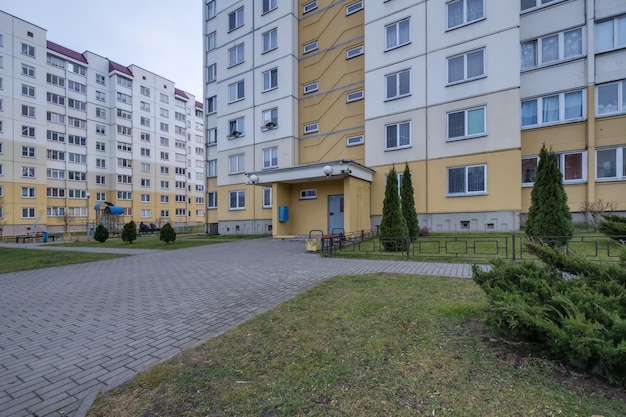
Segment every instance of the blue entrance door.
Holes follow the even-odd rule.
[[[344,194],[338,195],[329,195],[328,200],[328,233],[332,234],[344,232]]]

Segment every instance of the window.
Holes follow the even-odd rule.
[[[245,158],[244,154],[239,154],[235,155],[229,156],[229,174],[234,174],[243,173],[245,170]]]
[[[64,188],[60,188],[48,187],[46,191],[46,196],[50,198],[64,198],[65,196],[65,190]]]
[[[313,10],[317,9],[318,5],[318,2],[316,1],[312,1],[308,3],[307,2],[304,6],[303,4],[303,14],[305,14],[312,11]]]
[[[141,132],[140,135],[140,140],[145,142],[150,143],[151,141],[151,136],[149,133],[145,132]]]
[[[47,55],[47,61],[48,65],[49,65],[60,68],[65,68],[65,61],[62,59],[51,55]]]
[[[60,95],[49,92],[47,94],[47,101],[54,104],[63,105],[65,104],[65,97]]]
[[[160,145],[163,146],[169,147],[169,138],[161,136],[160,139]]]
[[[141,168],[141,172],[148,172],[148,174],[151,170],[151,164],[147,163],[141,163],[140,170]],[[142,148],[142,152],[143,150],[145,148]],[[148,151],[148,155],[149,157],[149,153]]]
[[[69,136],[68,134],[68,143],[71,144],[81,146],[86,146],[86,137],[82,136],[74,135],[70,134]]]
[[[346,146],[354,146],[359,145],[364,143],[364,136],[362,135],[357,135],[355,136],[348,136],[346,139]]]
[[[21,211],[21,217],[24,218],[35,218],[35,208],[22,208]]]
[[[521,11],[523,12],[531,10],[537,8],[546,7],[564,0],[521,0]]]
[[[596,152],[596,180],[622,180],[626,179],[626,147],[622,146],[622,147],[603,149],[598,149]]]
[[[35,138],[35,127],[24,125],[23,124],[21,128],[22,136],[33,138]]]
[[[31,45],[25,44],[27,43],[22,43],[22,54],[32,57],[35,57],[35,47]]]
[[[411,146],[410,127],[410,121],[398,123],[385,126],[386,133],[385,150],[391,150],[405,148]]]
[[[211,114],[216,112],[217,110],[217,96],[211,96],[213,97],[208,97],[207,100],[206,106],[207,114]]]
[[[215,49],[216,47],[216,32],[212,32],[207,35],[207,51],[210,51]]]
[[[96,97],[95,97],[97,101],[105,102],[106,100],[106,93],[101,91],[96,91]]]
[[[213,160],[209,160],[207,163],[207,177],[213,177],[217,176],[217,160],[215,159]]]
[[[140,124],[145,127],[150,127],[150,118],[141,116],[143,117],[140,118]]]
[[[149,194],[141,194],[140,198],[141,200],[141,202],[150,202],[151,200],[151,195]]]
[[[473,166],[469,166],[448,168],[448,196],[461,195],[467,195],[486,194],[486,165],[475,165]]]
[[[360,45],[358,46],[347,50],[346,55],[346,59],[350,59],[363,54],[364,53],[364,49],[363,45]]]
[[[26,64],[22,64],[22,74],[26,76],[33,77],[35,77],[36,72],[35,67]]]
[[[304,85],[303,88],[303,92],[304,94],[308,94],[313,92],[318,91],[319,87],[318,82],[316,81]]]
[[[346,7],[346,15],[350,15],[359,11],[363,9],[363,1],[358,1],[356,2],[351,4]]]
[[[387,100],[399,98],[404,97],[410,94],[410,70],[405,70],[392,74],[386,75],[385,79],[386,83],[386,98]]]
[[[272,188],[270,187],[264,187],[263,190],[263,200],[262,207],[265,208],[271,208],[272,206]]]
[[[127,126],[119,125],[117,125],[117,133],[122,135],[131,136],[132,134],[132,128]]]
[[[140,103],[140,109],[143,111],[151,112],[151,107],[150,103],[142,101]]]
[[[364,97],[364,91],[362,90],[357,90],[359,91],[350,92],[346,94],[346,102],[350,103],[355,101],[362,100]]]
[[[117,78],[117,84],[124,87],[131,88],[132,86],[132,80],[129,79],[118,75],[116,78]]]
[[[169,97],[168,95],[164,93],[160,93],[160,101],[164,103],[169,103]]]
[[[448,83],[450,84],[479,78],[485,75],[484,53],[484,49],[473,51],[453,57],[447,59],[448,77]]]
[[[100,74],[96,74],[96,83],[102,85],[106,85],[106,78],[104,75]]]
[[[278,68],[274,68],[267,71],[263,72],[263,91],[267,91],[278,87],[278,77],[277,72],[278,74]]]
[[[96,117],[101,118],[106,118],[106,109],[98,107],[96,107]]]
[[[118,191],[117,194],[117,198],[120,200],[132,200],[132,192],[128,191]]]
[[[22,167],[21,170],[21,177],[30,178],[34,178],[36,177],[35,172],[35,168],[33,167]]]
[[[169,132],[169,124],[168,124],[164,122],[160,122],[160,130],[164,132]]]
[[[148,148],[144,148],[142,147],[140,151],[141,151],[141,156],[146,157],[150,157],[150,149]]]
[[[169,181],[163,180],[161,181],[160,182],[160,188],[164,189],[168,189],[170,188],[169,183]]]
[[[208,83],[217,81],[216,80],[216,75],[217,68],[216,63],[214,63],[212,64],[207,66],[207,81]]]
[[[35,106],[23,105],[21,107],[21,113],[22,115],[28,117],[35,117]],[[51,112],[48,112],[48,116],[50,113]],[[48,119],[49,120],[50,120],[49,116]]]
[[[34,158],[35,156],[35,147],[23,146],[21,148],[21,154],[23,157]]]
[[[146,97],[150,97],[151,93],[151,89],[148,87],[144,86],[140,86],[140,94],[146,96]]]
[[[131,104],[132,100],[131,96],[120,92],[117,92],[116,97],[117,97],[117,101],[120,102],[128,104]]]
[[[454,140],[463,139],[485,135],[486,133],[486,108],[484,107],[477,108],[453,112],[447,114],[447,122],[448,140]]]
[[[271,148],[263,149],[263,169],[275,168],[279,167],[278,166],[278,147],[273,147]]]
[[[102,192],[98,192],[97,194],[96,192],[96,201],[106,201],[106,193]]]
[[[85,154],[80,154],[69,152],[68,155],[68,161],[71,162],[83,164],[86,164],[86,160],[87,158]]]
[[[521,115],[522,119],[522,127],[528,127],[583,119],[585,115],[584,107],[583,90],[556,94],[522,101]]]
[[[241,118],[234,119],[229,121],[229,139],[236,138],[243,136],[245,133],[245,121],[244,117],[239,117]]]
[[[596,24],[596,52],[602,52],[623,47],[626,47],[626,14],[612,19],[600,22]]]
[[[106,125],[96,124],[95,129],[97,134],[104,135],[106,134]]]
[[[626,80],[622,80],[617,82],[609,83],[596,86],[596,111],[597,115],[608,115],[626,112]]]
[[[22,88],[21,89],[22,95],[24,95],[30,97],[35,97],[35,88],[36,87],[25,84],[22,84]]]
[[[277,1],[279,0],[263,0],[262,3],[262,13],[267,13],[277,8]]]
[[[229,31],[231,31],[243,26],[244,22],[244,8],[242,7],[233,12],[229,13]]]
[[[245,209],[245,191],[241,190],[237,191],[229,191],[229,210],[240,210]]]
[[[485,17],[484,6],[484,0],[456,0],[446,4],[447,22],[447,28],[450,29],[477,21]]]
[[[216,15],[216,1],[214,0],[209,0],[211,1],[207,1],[206,6],[207,15],[207,19],[210,19],[215,17]]]
[[[267,32],[263,33],[262,38],[263,36],[263,48],[262,52],[265,53],[277,48],[278,47],[277,42],[277,28],[273,28],[275,29],[272,29]]]
[[[68,63],[68,70],[74,73],[84,76],[86,76],[86,67],[83,66],[78,64],[72,63]]]
[[[525,70],[565,60],[582,56],[583,54],[582,28],[575,29],[543,37],[538,39],[521,43],[521,69]]]
[[[106,149],[106,143],[101,141],[96,141],[96,150],[99,151],[105,151]]]
[[[386,46],[386,50],[388,50],[402,46],[408,44],[410,41],[410,32],[409,19],[407,18],[400,21],[385,26]]]
[[[150,218],[151,216],[151,210],[149,209],[141,209],[141,210],[140,214],[141,218]]]
[[[102,185],[106,185],[106,176],[102,175],[96,175],[96,184]]]
[[[207,195],[207,208],[209,209],[213,209],[217,208],[217,192],[208,192]]]
[[[165,118],[169,118],[169,110],[161,107],[160,110],[160,116],[164,117]]]
[[[308,134],[318,132],[319,130],[319,123],[315,122],[316,123],[305,124],[303,130],[304,134]]]
[[[68,174],[68,178],[69,180],[78,181],[86,181],[86,172],[73,171],[69,171]]]
[[[132,119],[132,114],[129,112],[119,108],[117,110],[117,117],[119,117],[123,119],[130,120]]]
[[[68,85],[69,90],[77,92],[84,94],[86,94],[86,85],[81,83],[76,82],[72,80],[68,80],[67,86]],[[120,94],[119,92],[118,95]]]
[[[47,178],[54,179],[65,179],[65,170],[53,169],[48,168],[47,171]]]
[[[245,95],[245,85],[243,80],[238,81],[238,82],[231,84],[228,86],[229,90],[229,103],[230,103],[244,99]]]
[[[117,144],[117,149],[121,151],[131,152],[132,150],[132,145],[133,144],[129,143],[118,141]]]
[[[229,67],[231,67],[239,64],[243,62],[244,60],[244,44],[240,44],[230,49],[229,50]]]
[[[36,196],[36,191],[34,187],[22,187],[21,190],[21,197],[24,198],[35,198]]]
[[[59,76],[48,73],[47,76],[47,82],[52,85],[55,85],[60,87],[64,87],[65,85],[65,78],[59,77]]]
[[[306,54],[318,49],[318,42],[317,40],[308,43],[303,46],[303,53]]]
[[[96,167],[99,168],[106,168],[106,160],[101,158],[96,158]]]
[[[300,190],[300,198],[301,200],[308,199],[316,199],[317,197],[317,190],[315,189],[302,189],[304,190]]]
[[[266,110],[262,112],[263,123],[262,130],[275,129],[278,125],[278,108],[271,108],[273,109]]]
[[[586,174],[587,156],[585,151],[574,151],[573,152],[559,153],[554,154],[557,160],[558,166],[565,184],[572,183],[578,183],[586,181]],[[535,179],[537,165],[539,161],[538,157],[527,157],[522,159],[522,183],[526,185],[531,185]],[[610,166],[606,165],[609,170],[607,173],[611,173]],[[599,166],[596,167],[600,170],[605,167]]]
[[[69,100],[68,98],[68,107],[83,111],[87,110],[86,109],[86,102],[70,98]]]

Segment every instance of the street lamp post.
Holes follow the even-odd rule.
[[[90,240],[89,231],[89,200],[91,196],[91,195],[88,191],[86,194],[86,202],[87,216],[86,235],[86,240],[88,241]]]

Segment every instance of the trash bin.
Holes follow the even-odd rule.
[[[311,231],[310,231],[308,239],[307,238],[305,242],[306,246],[306,251],[309,252],[316,252],[320,251],[322,244],[322,240],[324,236],[323,231],[319,230],[313,230]],[[321,236],[314,236],[313,233],[317,233],[315,232],[319,232]]]
[[[43,231],[42,234],[43,239],[43,243],[47,243],[48,241],[48,233],[47,231]]]

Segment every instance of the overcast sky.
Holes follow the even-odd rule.
[[[0,0],[0,10],[47,30],[47,39],[80,53],[88,50],[125,66],[136,65],[175,82],[176,87],[194,95],[202,103],[202,2],[198,0],[108,0],[104,1],[86,0]]]

